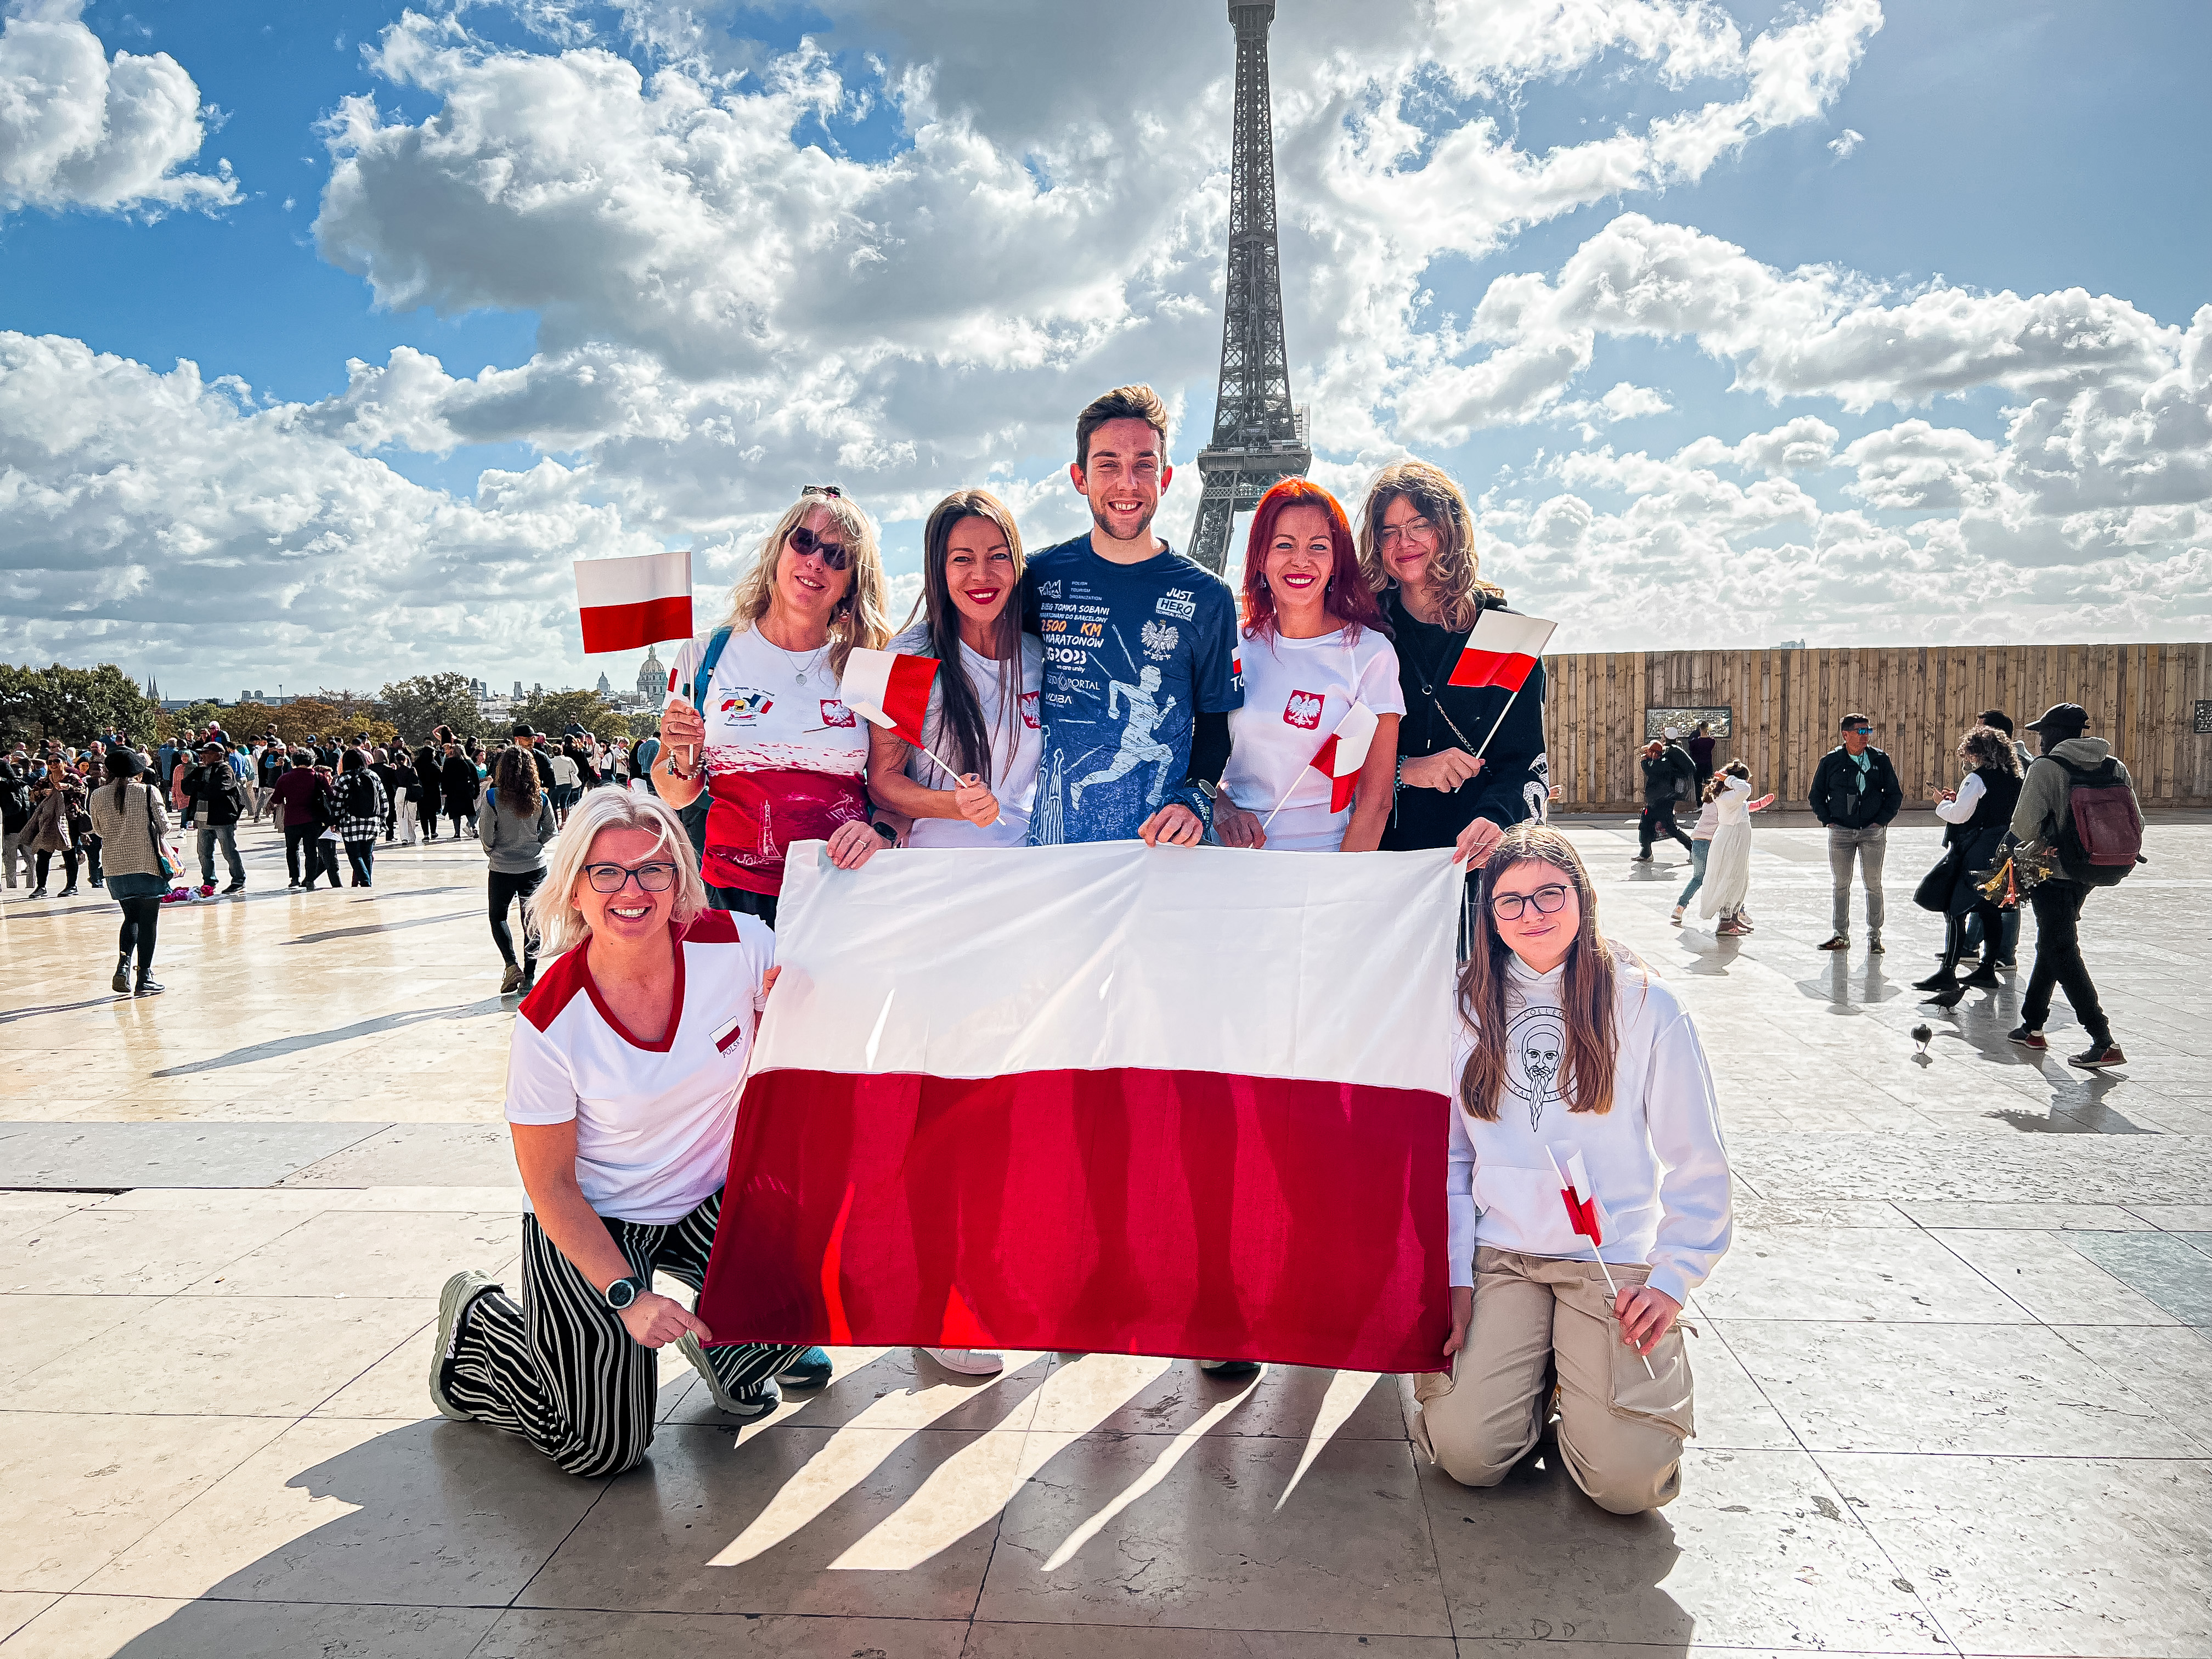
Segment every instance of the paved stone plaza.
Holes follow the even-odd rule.
[[[959,1381],[906,1350],[842,1352],[834,1385],[733,1436],[678,1361],[665,1366],[664,1425],[646,1467],[609,1481],[575,1481],[497,1433],[438,1419],[423,1389],[437,1290],[450,1270],[514,1261],[518,1192],[500,1114],[507,1024],[473,842],[382,854],[376,890],[287,895],[274,836],[252,829],[247,895],[164,915],[157,1000],[111,996],[116,909],[101,896],[0,905],[0,1623],[5,1656],[890,1656],[1449,1655],[1848,1652],[2178,1656],[2212,1650],[2212,823],[2155,821],[2149,866],[2089,905],[2086,950],[2130,1064],[2093,1078],[2060,1060],[2083,1041],[2061,1007],[2045,1058],[2007,1045],[2024,975],[1942,1018],[1916,1006],[1938,929],[1908,898],[1937,842],[1924,811],[1892,833],[1888,956],[1823,957],[1829,876],[1817,829],[1761,823],[1746,939],[1667,925],[1685,866],[1633,865],[1633,830],[1614,821],[1572,826],[1604,891],[1604,920],[1692,1000],[1719,1079],[1740,1186],[1736,1244],[1692,1309],[1698,1423],[1680,1499],[1654,1516],[1607,1516],[1539,1460],[1487,1494],[1462,1491],[1415,1455],[1400,1379],[1275,1368],[1255,1385],[1212,1382],[1188,1364],[1105,1356],[1015,1356],[998,1381]]]

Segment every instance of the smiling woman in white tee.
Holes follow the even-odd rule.
[[[706,1380],[716,1406],[742,1421],[766,1416],[779,1401],[773,1377],[804,1350],[760,1343],[702,1348],[713,1333],[680,1303],[651,1290],[656,1271],[698,1289],[714,1243],[742,1077],[773,962],[774,935],[759,918],[708,908],[692,849],[675,812],[651,796],[601,789],[574,811],[530,910],[556,960],[520,1007],[513,1031],[506,1110],[531,1210],[524,1217],[520,1303],[482,1273],[457,1273],[444,1286],[429,1391],[441,1413],[520,1434],[570,1474],[598,1478],[635,1467],[651,1443],[659,1383],[656,1349],[673,1340]]]
[[[1244,702],[1229,717],[1232,746],[1215,816],[1215,833],[1224,845],[1314,851],[1370,851],[1377,848],[1392,804],[1399,723],[1405,711],[1396,658],[1376,594],[1360,573],[1350,524],[1340,504],[1323,488],[1300,477],[1278,483],[1263,495],[1254,514],[1246,553],[1240,659]],[[1332,781],[1312,764],[1356,701],[1378,719],[1350,802],[1334,811]]]
[[[1416,1440],[1450,1476],[1473,1487],[1496,1486],[1548,1428],[1557,1376],[1558,1451],[1571,1477],[1601,1507],[1629,1515],[1668,1504],[1679,1492],[1682,1441],[1692,1430],[1692,1381],[1675,1317],[1728,1248],[1731,1234],[1730,1178],[1710,1073],[1690,1015],[1672,992],[1598,932],[1595,891],[1572,846],[1557,831],[1531,821],[1510,829],[1482,868],[1474,938],[1458,979],[1459,1024],[1448,1180],[1452,1328],[1444,1346],[1453,1369],[1418,1381]],[[1579,1170],[1595,1245],[1564,1196],[1561,1173]]]
[[[946,496],[932,512],[925,526],[921,617],[890,641],[893,652],[938,659],[941,665],[932,685],[923,732],[928,748],[963,769],[957,778],[892,731],[870,726],[869,793],[880,806],[914,819],[906,843],[912,847],[1019,847],[1026,844],[1042,744],[1038,705],[1042,652],[1037,637],[1023,633],[1018,594],[1025,563],[1018,529],[1006,507],[986,490],[967,489]]]

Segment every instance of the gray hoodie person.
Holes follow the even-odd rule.
[[[538,814],[533,820],[511,813],[495,788],[486,787],[478,807],[477,830],[491,870],[508,874],[522,874],[544,867],[544,845],[555,836],[556,826],[550,795],[541,788]]]
[[[2057,743],[2028,766],[2010,823],[2013,835],[2022,842],[2039,838],[2054,842],[2058,821],[2065,808],[2073,778],[2063,765],[2039,765],[2043,758],[2062,761],[2081,771],[2099,768],[2111,754],[2111,743],[2101,737],[2078,736]],[[2132,781],[2124,764],[2114,761],[2118,781],[2132,789]]]

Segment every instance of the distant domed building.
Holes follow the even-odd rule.
[[[666,691],[669,670],[657,655],[657,647],[649,647],[647,655],[639,671],[636,684],[638,696],[649,702],[657,703]]]
[[[609,696],[611,691],[611,686],[604,671],[597,678],[596,693],[602,697]]]

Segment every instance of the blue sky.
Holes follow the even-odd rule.
[[[0,505],[14,659],[113,659],[191,692],[272,681],[360,684],[437,667],[560,684],[629,669],[580,657],[566,574],[576,557],[691,544],[706,604],[800,478],[836,468],[882,520],[891,568],[908,568],[928,498],[989,477],[1040,544],[1081,527],[1057,471],[1073,407],[1104,384],[1146,377],[1180,397],[1192,432],[1208,418],[1218,337],[1229,39],[1213,8],[1148,0],[1109,39],[1085,18],[980,4],[514,6],[276,5],[16,0],[0,71],[49,77],[53,111],[100,92],[70,76],[87,29],[113,73],[160,53],[198,90],[200,131],[139,134],[93,189],[31,138],[0,133]],[[1324,479],[1352,495],[1372,466],[1407,451],[1443,460],[1481,501],[1486,573],[1568,625],[1566,649],[1808,636],[1817,643],[2201,636],[2212,532],[2194,316],[2212,297],[2212,106],[2194,80],[2212,48],[2212,12],[2199,4],[1764,7],[1587,0],[1594,44],[1512,43],[1514,7],[1388,4],[1356,34],[1326,9],[1283,0],[1274,53],[1294,389],[1316,404]],[[1686,166],[1638,165],[1627,187],[1527,190],[1510,174],[1731,100],[1753,112]],[[1574,272],[1642,267],[1664,243],[1676,274],[1623,313]],[[1786,467],[1747,441],[1801,419],[1819,427]],[[976,204],[1023,167],[1054,187],[989,214]],[[1541,317],[1501,322],[1507,288],[1542,281]],[[1747,280],[1758,292],[1724,316],[1684,300]],[[1120,53],[1135,71],[1085,84],[1066,66]],[[1794,46],[1763,83],[1753,41]],[[1171,494],[1160,527],[1179,541],[1191,505]],[[548,243],[547,200],[584,208]],[[1631,55],[1656,29],[1673,58]]]

